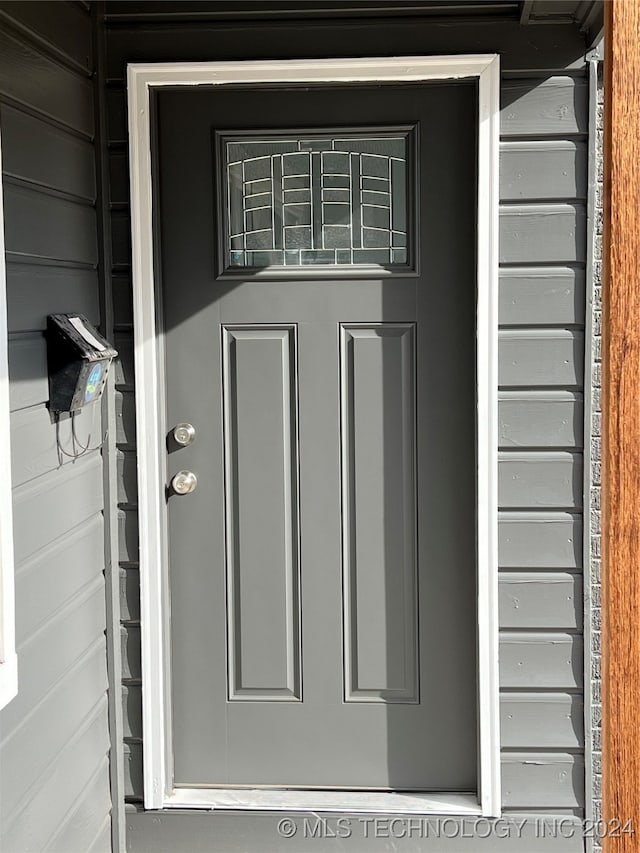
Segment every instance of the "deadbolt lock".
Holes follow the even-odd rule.
[[[180,495],[186,495],[191,493],[197,488],[197,478],[194,472],[184,470],[186,471],[180,471],[171,479],[171,487],[175,494]]]
[[[184,446],[192,444],[195,439],[196,433],[194,426],[189,423],[179,423],[173,430],[173,437],[177,444]]]

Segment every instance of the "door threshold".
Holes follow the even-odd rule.
[[[481,810],[476,793],[436,793],[386,792],[254,789],[174,788],[164,803],[164,808],[194,808],[224,810],[288,811],[308,811],[348,813],[439,815],[481,815]]]

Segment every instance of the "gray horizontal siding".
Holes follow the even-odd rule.
[[[545,200],[586,199],[587,179],[587,146],[585,141],[577,140],[549,139],[551,140],[505,141],[501,144],[500,160],[500,196],[503,201],[534,201]]]
[[[83,519],[79,524],[20,564],[16,572],[15,585],[17,609],[24,614],[18,625],[17,642],[20,647],[34,634],[44,626],[51,617],[81,590],[88,588],[97,580],[95,566],[102,556],[103,548],[103,527],[102,514],[98,512]]]
[[[538,262],[557,263],[585,262],[586,250],[586,208],[583,204],[551,203],[549,204],[512,204],[503,206],[500,217],[500,245],[499,254],[500,262],[506,264],[525,264]]]
[[[90,201],[94,201],[96,190],[94,152],[91,142],[77,137],[56,126],[44,123],[40,119],[5,105],[2,112],[3,120],[3,171],[7,175]],[[25,4],[17,4],[17,8],[22,8]]]
[[[500,271],[499,304],[499,319],[502,326],[509,326],[582,325],[584,321],[584,298],[585,276],[584,269],[576,267],[518,266],[504,268]]]
[[[499,316],[501,327],[499,347],[500,512],[499,525],[502,745],[506,808],[562,813],[580,809],[584,801],[581,610],[583,398],[585,287],[587,85],[583,76],[560,69],[579,66],[582,60],[554,59],[556,72],[533,74],[536,64],[551,61],[537,38],[548,39],[552,30],[540,27],[528,48],[516,40],[525,34],[487,37],[510,75],[503,79],[501,97],[500,249]],[[142,793],[141,691],[135,421],[126,116],[123,73],[126,62],[265,56],[264,29],[247,22],[218,28],[212,22],[196,25],[174,16],[178,30],[162,26],[163,17],[156,14],[150,25],[130,24],[124,10],[115,25],[107,27],[109,87],[107,93],[114,305],[118,352],[116,409],[119,477],[123,692],[128,798],[137,803]],[[391,27],[373,22],[357,26],[358,37],[367,38],[371,55],[412,53],[426,53],[437,39],[441,52],[480,51],[486,34],[449,26],[446,35],[413,22]],[[268,48],[277,57],[284,32],[295,31],[294,47],[304,56],[318,55],[318,33],[325,31],[316,23],[308,27],[277,26]],[[170,849],[133,811],[129,824],[131,849]],[[334,55],[349,55],[354,51],[356,29],[338,27],[326,24],[326,41]],[[176,828],[173,842],[197,848],[197,831]],[[537,848],[534,840],[525,850],[582,849],[579,842],[558,841],[558,848],[547,840]],[[261,838],[262,849],[280,849],[277,839],[272,843]],[[535,59],[529,48],[534,41],[540,53]],[[497,844],[494,849],[517,849],[514,845]],[[236,849],[230,832],[227,849]]]
[[[87,707],[92,708],[104,699],[107,683],[106,668],[103,657],[95,654],[82,659],[80,666],[73,668],[66,677],[62,677],[51,690],[47,702],[38,704],[23,722],[2,744],[3,759],[14,768],[11,777],[3,775],[0,793],[8,815],[12,815],[19,811],[21,804],[27,805],[32,784],[42,776],[51,760],[50,753],[56,756],[63,751],[83,721]],[[26,743],[20,735],[25,723],[31,726],[31,736]],[[51,732],[49,722],[52,718],[56,720],[56,725]],[[70,695],[74,697],[74,703],[69,702]]]
[[[117,441],[118,447],[124,450],[135,449],[136,440],[135,397],[133,391],[123,390],[116,391],[116,415]]]
[[[125,797],[130,801],[140,801],[142,792],[143,780],[143,768],[142,743],[131,739],[126,739],[124,746],[125,788]]]
[[[68,606],[59,610],[38,633],[21,644],[18,661],[23,660],[23,678],[18,695],[3,711],[2,732],[8,736],[13,730],[22,724],[25,718],[39,702],[48,702],[50,693],[60,679],[88,655],[103,649],[103,640],[96,630],[96,625],[104,616],[104,590],[94,586],[69,602]],[[28,726],[22,729],[23,737],[28,736]],[[3,763],[3,773],[8,771]]]
[[[500,453],[498,464],[498,499],[500,508],[582,508],[582,454],[566,452],[515,452],[509,451]]]
[[[113,273],[112,279],[114,314],[117,319],[117,328],[131,330],[133,323],[132,290],[130,277],[127,271],[123,273]]]
[[[118,527],[119,559],[121,564],[126,565],[137,564],[139,555],[139,547],[137,507],[128,507],[118,511]]]
[[[539,390],[522,389],[518,390],[504,390],[499,393],[498,411],[499,427],[499,440],[501,449],[548,448],[581,448],[583,444],[583,399],[580,393],[563,390]],[[126,403],[123,401],[123,430]]]
[[[111,829],[110,820],[107,818],[102,824],[94,838],[93,842],[91,844],[87,849],[87,853],[103,853],[111,850]],[[64,848],[60,848],[59,853],[64,853]]]
[[[137,461],[135,452],[127,450],[119,450],[117,458],[118,482],[118,501],[120,505],[127,505],[132,507],[137,505]]]
[[[95,325],[99,320],[97,277],[95,269],[80,269],[62,266],[50,266],[33,263],[9,262],[7,266],[7,302],[14,332],[22,332],[44,330],[46,323],[46,316],[51,313],[64,313],[75,311],[82,313]]]
[[[9,381],[10,407],[12,412],[32,406],[45,403],[48,399],[48,386],[46,352],[46,344],[42,333],[34,333],[20,334],[16,333],[10,337],[8,349],[9,367]]]
[[[47,409],[48,387],[44,333],[47,313],[80,311],[98,323],[97,235],[91,18],[80,3],[0,3],[0,116],[2,132],[10,367],[11,436],[16,579],[16,625],[19,693],[0,713],[0,848],[7,851],[50,850],[83,853],[102,838],[97,849],[109,850],[111,798],[109,783],[107,690],[102,463],[99,450],[60,465],[56,445],[56,430]],[[102,431],[100,412],[85,411],[77,421],[81,441],[91,429],[93,446],[99,444]],[[69,420],[61,424],[61,443],[70,451]]]
[[[579,574],[555,572],[502,572],[499,577],[499,600],[500,624],[505,629],[581,630],[582,626],[583,605],[582,594],[582,578]]]
[[[572,817],[573,809],[556,810],[556,817],[542,813],[531,814],[531,808],[510,815],[513,823],[500,822],[500,827],[506,827],[508,834],[488,833],[483,837],[473,830],[473,819],[458,823],[454,819],[432,820],[425,825],[433,829],[428,837],[418,839],[415,835],[392,839],[384,823],[377,839],[372,831],[365,835],[363,818],[356,815],[347,816],[351,833],[349,839],[340,839],[340,849],[353,853],[382,853],[391,849],[398,853],[415,853],[422,850],[431,853],[578,853],[584,853],[581,823]],[[150,815],[132,807],[127,812],[127,832],[131,850],[164,853],[187,850],[191,853],[244,853],[248,850],[259,850],[263,853],[282,853],[285,849],[272,814],[247,814],[216,812],[190,813],[186,811],[170,810]],[[311,853],[329,845],[335,838],[322,842],[308,830],[305,837],[305,817],[293,816],[296,829],[295,853]],[[329,830],[335,833],[337,826],[334,818],[326,816]],[[582,768],[576,767],[576,776],[580,775]],[[311,827],[317,826],[313,817]]]
[[[110,201],[112,205],[122,205],[126,206],[130,203],[128,156],[125,150],[120,150],[116,149],[111,151],[109,158],[110,196]]]
[[[582,514],[558,511],[554,512],[500,511],[498,522],[498,548],[499,564],[501,568],[533,569],[533,568],[562,570],[582,568]]]
[[[542,79],[532,78],[503,80],[501,87],[501,135],[503,139],[521,136],[543,139],[552,136],[563,138],[588,133],[588,85],[586,76],[577,78],[568,76],[557,75]]]
[[[109,815],[111,800],[111,796],[108,781],[108,765],[106,757],[97,767],[93,775],[65,817],[63,822],[49,843],[48,850],[52,853],[65,853],[74,848],[84,851],[98,850],[111,851],[110,824]]]
[[[30,792],[28,801],[23,809],[3,827],[4,835],[4,849],[13,850],[25,849],[19,843],[26,835],[32,842],[31,850],[43,850],[50,839],[58,833],[61,824],[82,795],[88,781],[92,781],[97,771],[106,779],[108,766],[105,757],[109,747],[106,694],[87,717],[83,724],[74,734],[63,753],[40,781],[40,785]],[[71,839],[73,846],[66,849],[80,852],[81,848],[75,846],[75,839]],[[101,756],[96,762],[96,756]]]
[[[115,267],[125,267],[130,263],[131,245],[129,218],[128,211],[116,211],[112,213],[111,220],[112,248],[112,260]]]
[[[584,760],[582,756],[555,752],[547,754],[526,754],[508,753],[502,757],[502,773],[503,803],[505,808],[510,809],[576,807],[584,805]]]
[[[520,632],[510,634],[502,628],[500,640],[500,684],[502,688],[512,689],[516,688],[525,689],[538,688],[564,690],[579,688],[583,682],[583,657],[582,638],[576,634],[535,631],[530,633]]]
[[[118,390],[133,389],[134,383],[134,370],[133,341],[131,332],[117,334],[115,338],[115,344],[118,350],[119,356],[118,360],[115,366],[115,380]]]
[[[510,749],[582,749],[584,736],[584,713],[582,697],[575,694],[554,692],[542,694],[532,693],[512,693],[502,692],[500,706],[501,713],[500,718],[501,741],[504,747]]]
[[[93,515],[101,511],[103,506],[102,481],[102,462],[98,453],[79,461],[75,464],[49,473],[14,490],[14,543],[16,559],[18,564],[39,550],[48,546],[62,533],[67,532]],[[34,525],[34,519],[38,519],[38,523]]]
[[[0,15],[3,22],[19,34],[22,32],[28,41],[33,42],[44,52],[53,55],[59,61],[84,73],[90,73],[93,68],[93,53],[91,20],[80,3],[68,3],[69,8],[62,11],[48,3],[39,0],[23,3],[16,3],[11,0],[3,0],[0,4]]]
[[[140,610],[139,587],[140,581],[138,568],[130,566],[126,568],[122,567],[120,570],[120,589],[121,611],[122,620],[126,622],[137,622],[140,618]]]
[[[62,419],[58,430],[52,428],[50,413],[41,405],[14,412],[11,421],[11,443],[12,479],[14,487],[19,486],[44,474],[64,466],[72,466],[75,460],[58,452],[57,435],[61,448],[69,454],[73,453],[71,418]],[[90,448],[98,445],[100,441],[100,413],[90,408],[81,410],[75,419],[76,425],[76,434],[82,446],[90,444]]]
[[[97,262],[96,229],[96,216],[94,208],[89,204],[46,193],[34,186],[6,183],[4,196],[6,224],[5,231],[6,246],[10,258],[16,255],[32,258],[68,261],[93,267]]]
[[[34,111],[91,140],[94,130],[93,101],[92,85],[88,76],[71,71],[19,36],[9,33],[6,29],[0,32],[0,90],[3,98],[30,111]]]
[[[583,380],[584,336],[582,332],[562,329],[532,329],[513,331],[501,331],[499,335],[499,383],[501,387],[570,387],[581,388]]]
[[[124,733],[128,742],[142,742],[142,704],[141,685],[128,682],[122,685],[123,716],[125,728]]]
[[[141,681],[140,642],[141,644],[140,627],[137,623],[136,624],[123,625],[121,633],[122,647],[122,673],[124,682],[137,681]]]

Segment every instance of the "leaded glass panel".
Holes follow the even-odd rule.
[[[408,131],[377,132],[346,134],[299,134],[252,137],[223,137],[221,141],[222,168],[225,197],[223,201],[225,267],[232,269],[331,265],[344,266],[371,265],[407,267],[409,206],[408,177]]]

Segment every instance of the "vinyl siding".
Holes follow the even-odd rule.
[[[97,237],[93,91],[92,24],[88,10],[80,3],[4,3],[0,3],[0,116],[2,135],[9,339],[12,473],[16,574],[16,624],[20,692],[0,713],[0,848],[9,852],[53,850],[77,853],[110,849],[109,735],[107,713],[102,459],[97,449],[75,461],[58,457],[55,429],[47,408],[48,391],[44,329],[48,312],[80,311],[98,323]],[[98,445],[101,429],[99,409],[80,414],[76,428],[81,441],[92,433],[92,445]],[[60,425],[60,443],[70,450],[70,425],[68,420]]]
[[[471,31],[468,25],[448,26],[446,31],[421,21],[305,23],[296,27],[295,38],[286,38],[290,22],[191,23],[174,8],[170,28],[160,12],[142,21],[119,4],[117,15],[106,22],[110,193],[114,305],[121,363],[117,377],[117,405],[120,484],[119,508],[123,661],[123,701],[128,799],[132,806],[142,799],[142,753],[138,550],[135,466],[135,396],[133,362],[124,67],[126,62],[279,57],[285,49],[293,56],[501,51],[502,57],[500,269],[499,414],[499,521],[502,753],[505,813],[581,814],[584,803],[582,597],[582,474],[587,160],[586,155],[588,89],[580,47],[570,27],[556,34],[554,45],[532,50],[539,37],[546,43],[551,29],[536,28],[535,37],[518,28],[500,24]],[[192,817],[170,817],[151,826],[143,814],[129,814],[131,849],[142,850],[171,837],[197,848],[205,822]],[[532,838],[522,850],[582,849],[578,839],[563,847]],[[512,841],[495,842],[489,849],[516,849]],[[225,819],[216,817],[223,840]],[[276,838],[262,849],[278,849]]]
[[[586,77],[566,74],[559,72],[543,79],[508,77],[502,81],[500,209],[499,468],[500,660],[503,805],[505,810],[554,813],[563,807],[584,807],[584,761],[582,601],[582,550],[583,404],[587,170],[586,155],[588,92]]]

